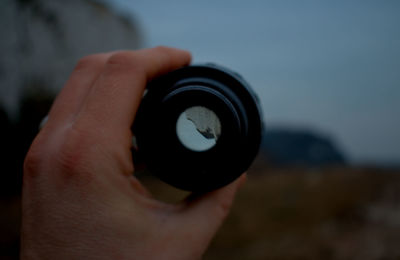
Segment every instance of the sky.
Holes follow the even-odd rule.
[[[284,126],[311,129],[333,138],[352,162],[400,163],[400,1],[342,0],[338,1],[296,0],[255,0],[239,1],[207,0],[199,1],[177,0],[162,1],[150,0],[109,0],[116,9],[135,18],[140,24],[144,33],[145,47],[164,45],[187,49],[193,53],[194,63],[214,62],[228,67],[238,72],[248,81],[260,98],[266,126]]]

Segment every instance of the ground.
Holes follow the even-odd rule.
[[[400,171],[366,168],[333,167],[316,169],[289,168],[283,169],[258,169],[250,172],[246,183],[238,194],[230,216],[217,234],[205,256],[204,260],[225,259],[362,259],[400,259],[400,248],[398,244],[400,240]],[[174,200],[186,194],[172,191],[159,183],[150,183],[149,186],[158,197]]]

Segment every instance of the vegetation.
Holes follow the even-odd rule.
[[[399,259],[400,253],[398,246],[400,239],[400,172],[391,170],[343,168],[303,169],[296,168],[266,169],[250,172],[248,181],[239,193],[231,213],[213,241],[204,259],[208,260],[221,259]],[[180,199],[187,194],[172,189],[153,179],[145,181],[156,197],[171,201]]]

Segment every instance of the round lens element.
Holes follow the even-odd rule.
[[[218,65],[206,64],[204,65],[195,65],[183,67],[152,80],[147,87],[147,92],[142,101],[137,112],[132,130],[136,140],[133,155],[137,163],[142,160],[151,172],[165,182],[178,188],[201,193],[217,189],[232,182],[248,169],[257,154],[261,139],[262,126],[261,112],[258,106],[257,99],[250,87],[238,74]]]
[[[215,113],[211,110],[205,107],[201,106],[195,106],[189,108],[182,112],[178,118],[176,125],[176,133],[180,142],[188,149],[193,151],[200,152],[206,151],[210,149],[216,145],[218,139],[221,134],[221,124],[219,119]]]

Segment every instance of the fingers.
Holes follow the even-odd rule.
[[[93,84],[102,71],[107,60],[111,55],[113,53],[105,53],[103,54],[97,54],[88,56],[83,58],[79,61],[67,82],[56,99],[49,114],[49,121],[54,123],[67,122],[73,119],[73,118],[79,111]]]
[[[130,129],[135,115],[143,94],[147,82],[156,77],[183,66],[189,64],[191,58],[188,52],[171,48],[161,47],[148,49],[132,52],[127,51],[115,53],[109,57],[100,76],[97,79],[93,86],[77,119],[77,124],[81,123],[94,129],[103,129],[107,134],[114,135],[120,134],[122,130]]]
[[[208,241],[212,238],[228,214],[232,205],[236,193],[240,186],[243,185],[246,180],[246,174],[243,174],[241,177],[232,183],[220,189],[204,195],[194,200],[185,202],[186,204],[185,209],[182,213],[182,219],[181,221],[184,225],[182,229],[185,229]]]
[[[106,169],[115,168],[109,171],[114,173],[116,169],[130,174],[133,170],[131,152],[131,127],[144,90],[148,81],[158,76],[181,67],[190,63],[191,56],[188,52],[176,49],[164,47],[155,48],[136,51],[121,51],[109,53],[92,55],[84,58],[78,63],[65,86],[55,101],[49,115],[49,119],[40,135],[41,145],[52,151],[46,153],[52,156],[56,156],[57,160],[64,158],[63,164],[68,163],[79,169],[76,157],[84,164],[87,161],[91,161],[91,167]],[[138,185],[132,185],[138,189]]]

